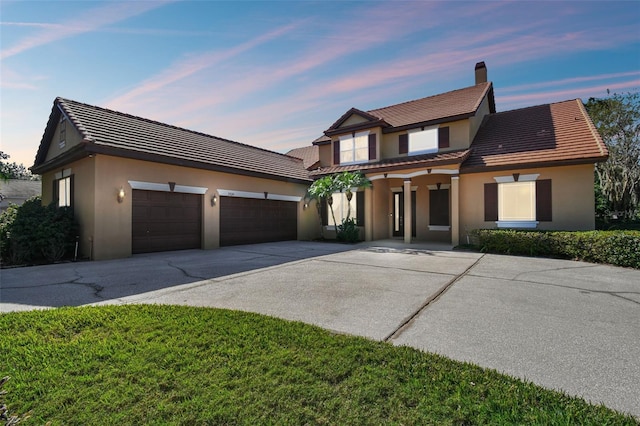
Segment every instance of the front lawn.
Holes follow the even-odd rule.
[[[169,306],[130,305],[57,309],[0,315],[0,347],[3,353],[0,374],[13,377],[6,385],[6,402],[13,415],[31,411],[33,416],[23,424],[77,424],[81,425],[138,424],[436,424],[554,424],[633,425],[636,421],[607,409],[487,370],[409,348],[336,334],[312,326],[254,314],[215,309]]]

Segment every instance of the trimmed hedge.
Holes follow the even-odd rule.
[[[59,208],[53,204],[43,207],[40,197],[33,197],[20,206],[14,204],[9,206],[0,216],[0,259],[3,266],[10,265],[19,265],[53,263],[73,256],[78,229],[78,225],[74,218],[73,209],[69,207],[63,207]]]
[[[575,232],[561,231],[532,231],[510,230],[478,229],[471,232],[476,247],[483,252],[504,254],[564,258],[640,269],[640,231],[579,231]]]

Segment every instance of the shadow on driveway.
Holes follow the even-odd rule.
[[[7,269],[0,271],[0,312],[15,311],[49,307],[76,306],[116,299],[171,287],[288,263],[320,256],[357,249],[359,245],[345,245],[333,243],[291,241],[220,248],[215,250],[192,250],[135,255],[130,258],[105,261],[80,262]]]

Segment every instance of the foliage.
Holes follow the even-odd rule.
[[[93,425],[138,424],[346,424],[437,424],[450,425],[485,424],[528,424],[635,425],[635,420],[600,406],[485,369],[414,349],[331,332],[313,326],[245,312],[180,306],[125,305],[58,309],[2,314],[0,320],[0,345],[3,349],[2,374],[11,374],[8,403],[20,412],[30,410],[32,417],[24,424],[72,424]]]
[[[73,252],[78,231],[78,227],[73,215],[73,210],[69,207],[58,208],[53,204],[43,207],[40,197],[33,197],[20,206],[10,205],[8,209],[0,215],[0,257],[4,265],[42,263],[46,262],[51,263],[70,256]]]
[[[515,255],[542,256],[581,260],[589,262],[609,264],[613,265],[640,269],[640,231],[590,231],[578,232],[556,231],[529,231],[509,230],[480,229],[472,231],[475,245],[484,252]]]
[[[371,182],[360,171],[353,172],[346,171],[341,173],[332,175],[328,175],[314,181],[307,193],[308,197],[315,200],[319,216],[321,216],[321,202],[326,201],[333,219],[333,223],[337,223],[333,207],[333,194],[337,192],[344,192],[349,203],[353,196],[353,188],[371,187]],[[347,212],[347,216],[343,219],[342,224],[336,227],[336,236],[339,241],[352,241],[353,235],[353,230],[351,230],[351,209],[349,204]],[[349,235],[344,235],[343,232],[349,232]]]
[[[11,157],[4,152],[0,151],[0,179],[5,180],[13,179],[30,180],[39,180],[40,177],[31,173],[23,164],[18,164],[14,162],[10,163],[6,160]]]
[[[631,219],[640,214],[640,93],[614,94],[602,99],[590,98],[585,106],[609,151],[609,159],[603,163],[596,165],[597,181],[601,188],[602,194],[608,203],[607,216],[614,212],[626,219]],[[604,213],[601,205],[596,209],[599,214]]]
[[[337,233],[337,240],[342,242],[353,243],[359,241],[359,229],[354,218],[347,218],[338,226]]]
[[[7,393],[3,388],[5,384],[10,378],[9,376],[4,376],[0,381],[0,422],[3,422],[5,426],[14,426],[27,419],[31,416],[29,413],[22,415],[12,415],[4,400]]]

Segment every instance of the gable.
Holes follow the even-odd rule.
[[[349,116],[339,127],[340,128],[350,127],[351,126],[363,123],[367,123],[371,121],[371,120],[366,118],[359,114],[354,113]]]
[[[82,142],[83,138],[74,125],[63,112],[60,112],[51,123],[52,129],[48,143],[48,148],[45,157],[45,162],[50,161],[55,158],[63,155],[77,146]]]

